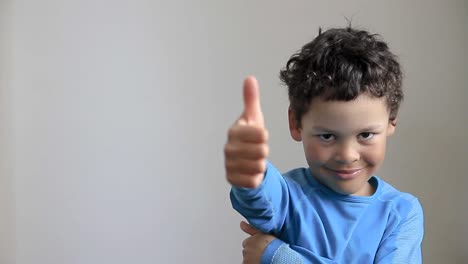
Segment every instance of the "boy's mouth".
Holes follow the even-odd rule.
[[[351,179],[356,177],[362,170],[362,168],[356,169],[333,169],[326,167],[326,169],[327,169],[333,173],[335,175],[342,179]]]

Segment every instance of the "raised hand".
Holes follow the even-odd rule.
[[[264,125],[264,118],[261,110],[258,84],[255,78],[251,76],[245,79],[243,88],[244,110],[240,117],[230,128],[228,132],[228,139],[224,149],[225,159],[225,165],[227,181],[234,186],[240,187],[255,188],[259,186],[263,179],[266,168],[266,158],[268,154],[268,147],[267,143],[268,137],[268,133]]]

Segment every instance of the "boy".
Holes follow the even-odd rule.
[[[244,81],[244,112],[229,130],[225,150],[225,164],[227,181],[232,185],[231,200],[233,207],[245,217],[253,227],[266,234],[273,234],[277,239],[267,236],[262,239],[244,241],[244,261],[260,250],[262,263],[421,263],[421,245],[423,237],[423,212],[420,204],[415,196],[400,192],[374,174],[384,161],[386,140],[395,130],[398,109],[403,97],[401,86],[402,75],[398,61],[378,35],[349,27],[319,32],[318,36],[290,58],[285,69],[280,72],[280,78],[287,85],[290,103],[288,111],[290,135],[294,140],[302,142],[308,167],[295,169],[281,175],[275,167],[266,160],[268,152],[267,135],[261,110],[257,81],[251,76]],[[248,227],[242,222],[242,229],[247,231]]]

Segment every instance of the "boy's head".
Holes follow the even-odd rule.
[[[398,108],[403,98],[401,87],[402,74],[395,56],[389,51],[388,46],[375,35],[348,27],[343,29],[331,29],[323,33],[306,45],[288,61],[286,68],[281,73],[281,79],[288,86],[290,99],[289,120],[291,135],[295,140],[303,142],[305,154],[312,175],[320,182],[340,194],[368,195],[372,194],[375,186],[367,182],[383,162],[385,156],[386,138],[394,132]]]
[[[330,29],[324,32],[319,31],[319,35],[312,41],[303,46],[301,50],[290,58],[285,69],[280,72],[280,79],[287,85],[290,103],[290,109],[299,127],[302,116],[308,111],[310,104],[314,98],[319,97],[324,100],[337,101],[350,101],[355,99],[360,95],[366,93],[374,97],[384,97],[390,113],[390,121],[395,122],[400,104],[404,96],[401,89],[402,75],[400,66],[395,55],[391,53],[386,43],[381,40],[379,36],[368,32],[347,27],[347,28]]]

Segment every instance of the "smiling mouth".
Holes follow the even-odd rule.
[[[355,169],[337,170],[329,168],[325,168],[327,169],[337,176],[342,179],[351,179],[356,177],[362,169]]]

